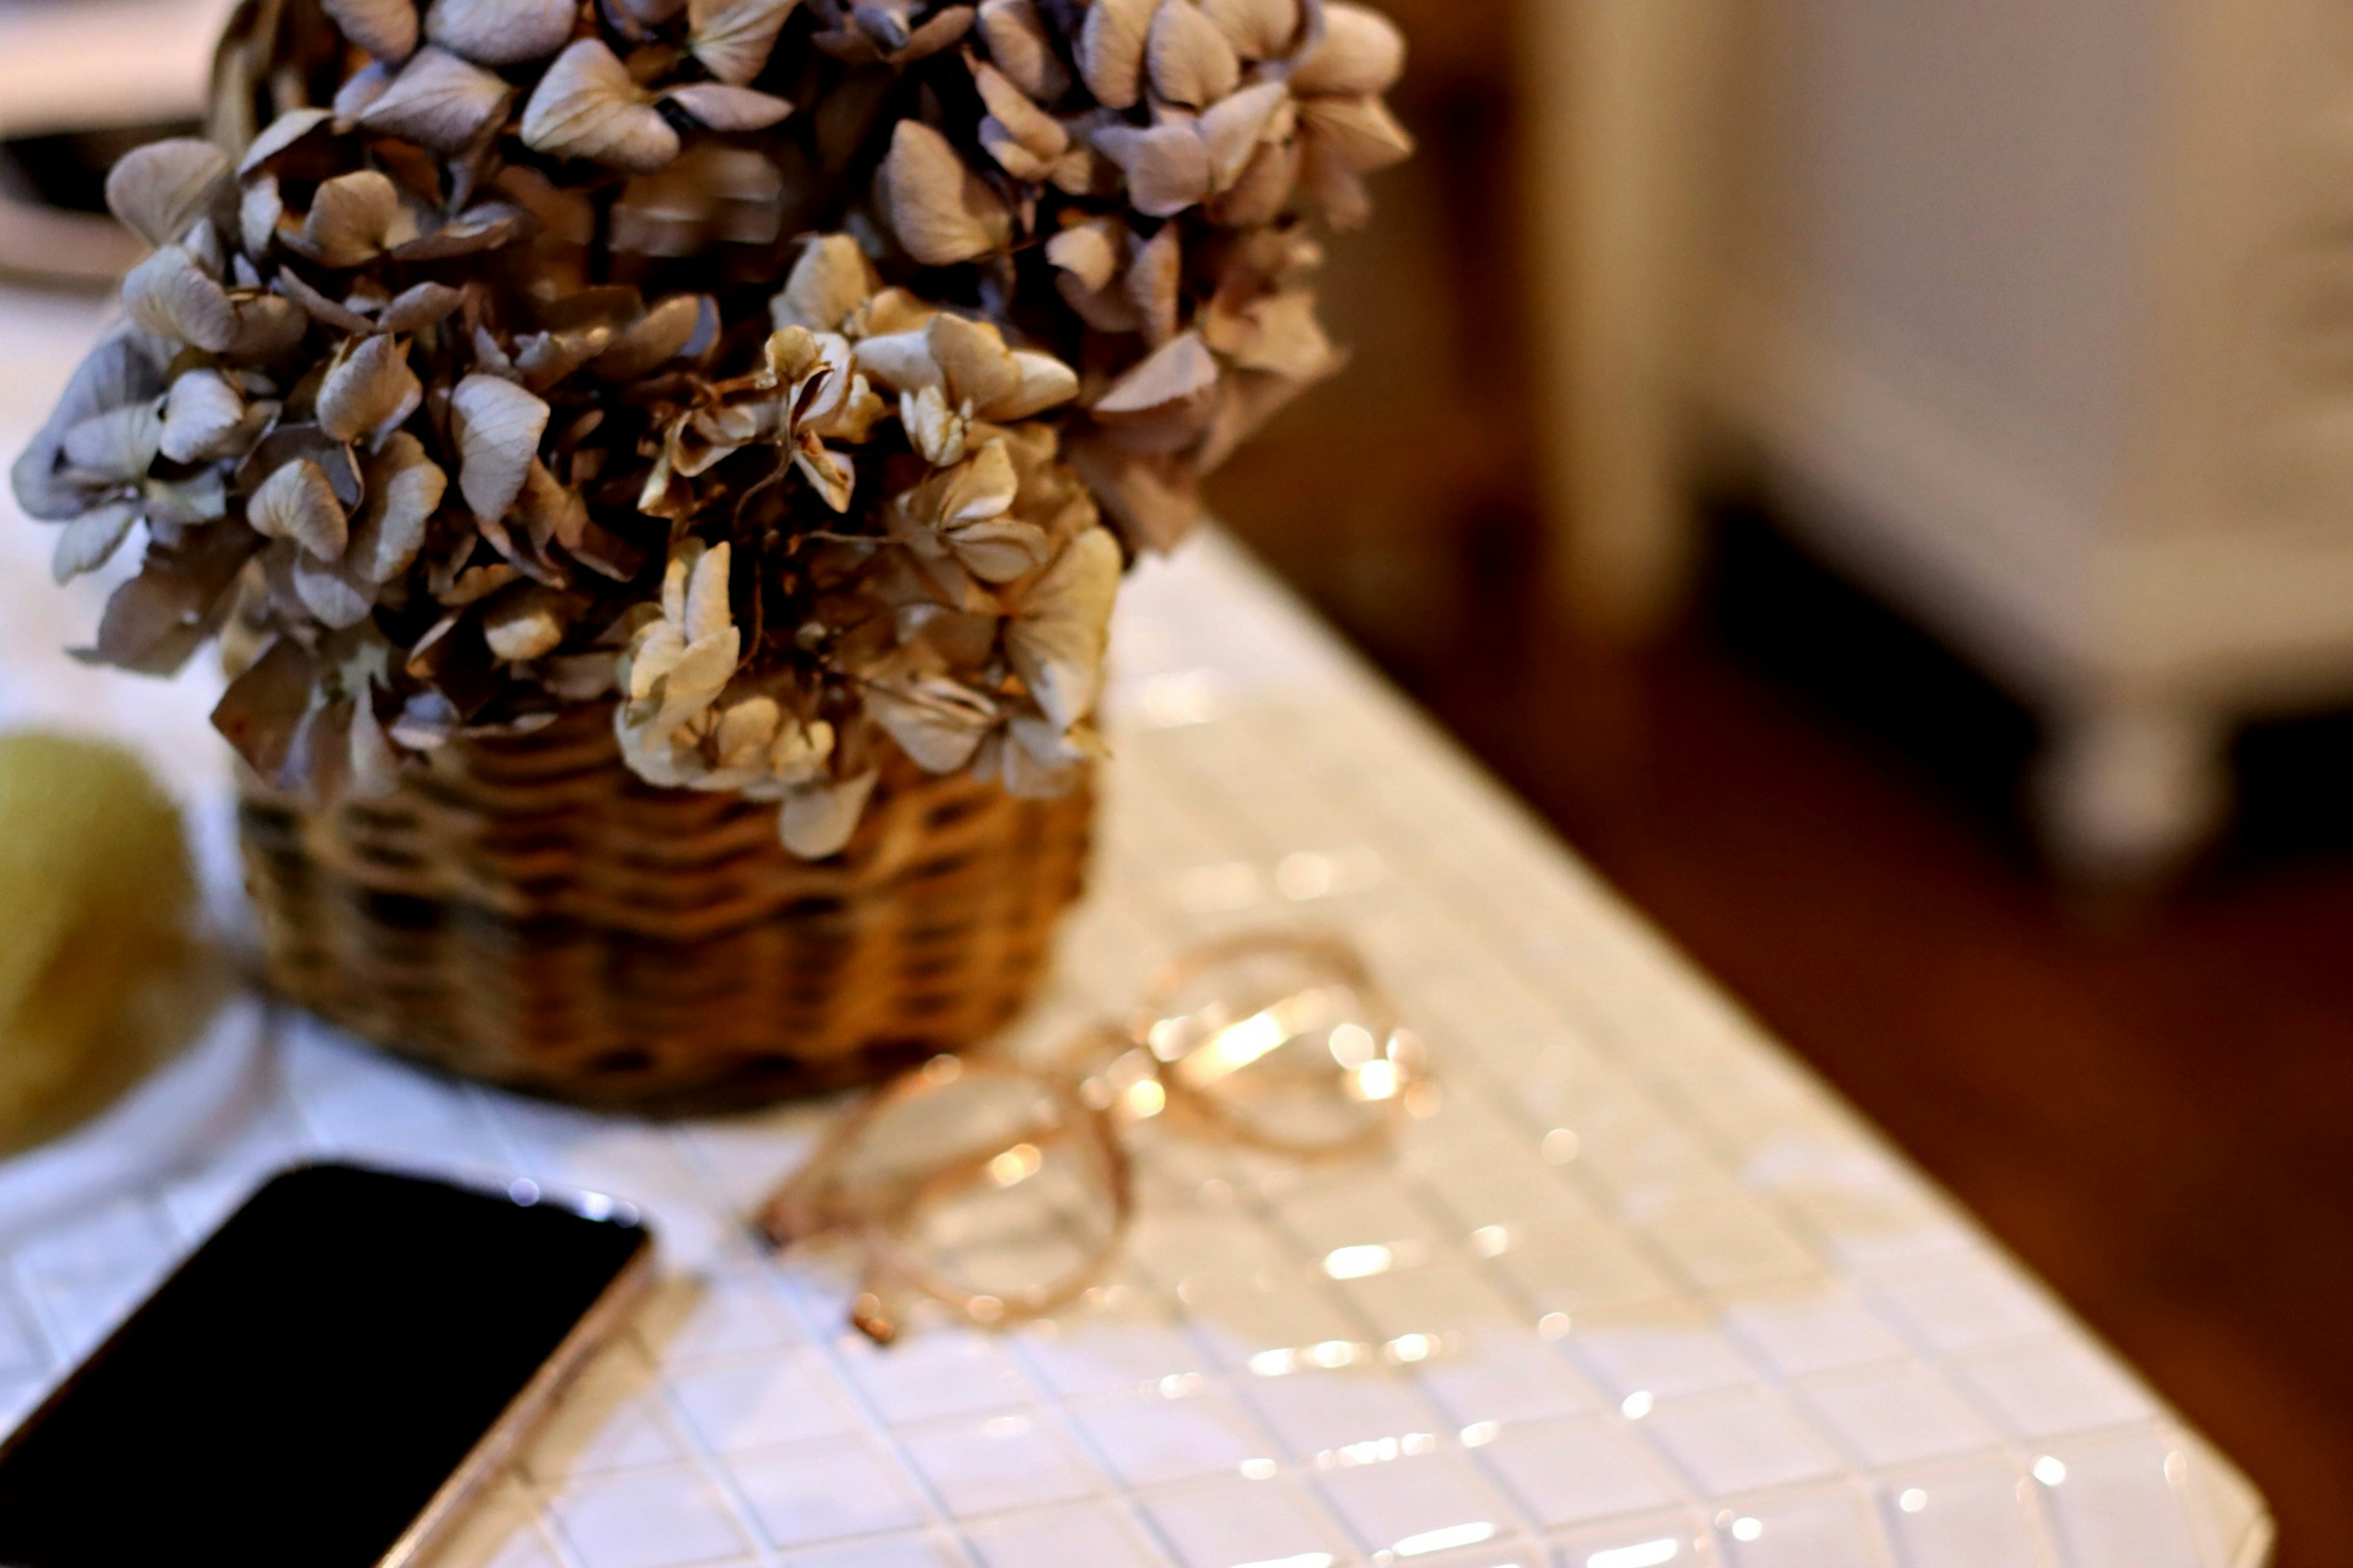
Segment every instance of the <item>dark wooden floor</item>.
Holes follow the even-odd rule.
[[[1545,810],[1603,871],[1964,1202],[2253,1476],[2283,1521],[2279,1568],[2351,1563],[2353,1560],[2353,722],[2303,724],[2251,736],[2242,748],[2248,812],[2232,842],[2164,908],[2126,921],[2066,910],[2037,868],[2013,805],[2033,721],[1924,639],[1808,563],[1754,517],[1729,520],[1709,609],[1662,647],[1630,661],[1600,661],[1556,645],[1532,615],[1471,615],[1451,646],[1374,650],[1477,752]],[[1528,573],[1507,537],[1482,552],[1472,539],[1469,587],[1491,606],[1521,603]]]

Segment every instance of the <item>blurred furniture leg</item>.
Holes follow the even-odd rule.
[[[1730,0],[1520,0],[1533,261],[1539,331],[1546,480],[1561,597],[1579,636],[1614,645],[1637,643],[1670,621],[1684,598],[1695,552],[1689,381],[1708,293],[1706,223],[1719,123],[1718,41]]]
[[[1761,35],[1739,58],[1757,80],[1741,149],[1746,216],[1707,384],[1714,415],[1749,451],[1781,514],[1814,552],[1920,621],[2042,714],[2051,736],[2033,801],[2055,866],[2091,881],[2155,884],[2191,858],[2227,816],[2229,738],[2246,719],[2328,708],[2353,700],[2353,17],[2337,0],[1777,0],[1753,8]]]

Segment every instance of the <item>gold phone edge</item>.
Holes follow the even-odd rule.
[[[618,1333],[649,1290],[653,1280],[655,1245],[649,1231],[643,1245],[420,1512],[409,1528],[379,1561],[375,1568],[425,1568],[432,1553],[446,1543],[466,1521],[473,1505],[495,1483],[527,1439],[533,1436],[597,1351]]]

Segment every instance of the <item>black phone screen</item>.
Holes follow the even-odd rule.
[[[0,1563],[11,1568],[148,1568],[172,1562],[233,1562],[244,1568],[369,1568],[384,1557],[586,1315],[649,1243],[629,1210],[601,1218],[542,1198],[529,1184],[487,1192],[346,1165],[302,1166],[272,1179],[230,1217],[0,1447]]]

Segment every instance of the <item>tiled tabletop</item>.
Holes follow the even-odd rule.
[[[1103,842],[1089,900],[1070,924],[1055,989],[1022,1032],[1039,1042],[1131,1000],[1151,963],[1205,933],[1306,921],[1352,935],[1433,1047],[1443,1091],[1392,1158],[1345,1169],[1292,1166],[1155,1136],[1141,1153],[1141,1214],[1122,1274],[1065,1318],[995,1338],[932,1322],[887,1352],[842,1330],[848,1279],[825,1257],[772,1264],[745,1244],[738,1217],[811,1141],[822,1108],[670,1127],[596,1117],[428,1079],[296,1016],[279,1020],[277,1091],[244,1136],[199,1170],[27,1241],[0,1262],[0,1385],[19,1410],[269,1170],[310,1152],[583,1187],[638,1201],[661,1227],[670,1268],[655,1305],[587,1380],[446,1561],[447,1568],[1345,1568],[1409,1562],[1439,1568],[2253,1568],[2268,1557],[2270,1522],[2250,1486],[1989,1239],[1229,546],[1212,537],[1139,575],[1123,605]],[[224,879],[221,754],[204,727],[203,671],[170,688],[76,668],[54,652],[94,619],[98,585],[60,596],[40,569],[48,539],[0,506],[0,721],[64,721],[126,733],[184,780]],[[0,447],[12,456],[96,327],[94,306],[0,293]]]

